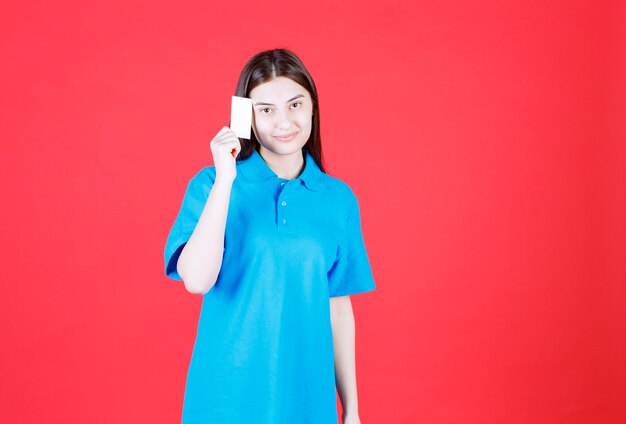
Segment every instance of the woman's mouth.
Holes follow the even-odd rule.
[[[282,136],[275,136],[273,137],[282,142],[288,142],[292,140],[297,134],[297,132],[294,132],[294,133]]]

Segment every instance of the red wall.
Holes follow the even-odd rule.
[[[357,328],[357,372],[361,423],[386,423],[626,423],[626,241],[625,10],[620,1],[513,1],[253,2],[131,2],[127,0],[99,2],[4,2],[0,16],[0,134],[3,156],[1,193],[3,240],[0,327],[1,421],[14,423],[179,423],[185,379],[201,301],[163,273],[163,247],[189,178],[201,167],[212,164],[209,141],[229,119],[230,99],[243,64],[257,51],[278,47],[294,49],[312,72],[320,94],[323,144],[328,171],[351,185],[362,203],[363,230],[378,290],[353,297]]]

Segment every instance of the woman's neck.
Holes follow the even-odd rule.
[[[261,146],[259,152],[261,156],[266,163],[279,178],[290,180],[298,177],[304,169],[305,163],[302,148],[292,154],[284,155],[277,154]]]

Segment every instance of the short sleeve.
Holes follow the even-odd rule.
[[[374,290],[376,286],[374,280],[362,233],[361,225],[360,212],[358,201],[355,196],[353,205],[347,219],[344,236],[339,246],[339,251],[337,259],[328,273],[329,291],[329,296],[333,297],[359,293]]]
[[[165,269],[166,276],[176,280],[183,281],[177,270],[177,262],[181,252],[195,229],[205,205],[214,182],[208,170],[203,169],[194,176],[189,182],[185,193],[177,216],[171,228],[167,238],[164,251]]]

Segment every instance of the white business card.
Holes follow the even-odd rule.
[[[240,138],[250,139],[250,135],[252,123],[252,115],[253,111],[252,106],[252,99],[238,96],[232,96],[230,127],[235,133]]]

